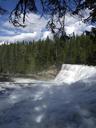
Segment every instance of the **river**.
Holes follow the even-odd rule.
[[[87,80],[80,80],[73,82],[73,80],[70,84],[68,83],[63,83],[65,82],[60,83],[59,80],[54,82],[55,81],[34,81],[29,83],[20,81],[20,83],[16,82],[4,82],[0,83],[1,88],[0,91],[0,128],[96,128],[96,83],[95,78],[89,77],[91,78],[87,78]]]

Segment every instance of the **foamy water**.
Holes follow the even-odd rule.
[[[28,79],[15,79],[14,83],[10,82],[0,83],[1,90],[0,91],[0,128],[96,128],[96,90],[95,71],[95,67],[90,67],[81,65],[63,65],[59,75],[57,75],[56,79],[52,81],[36,81],[32,80],[28,81]]]
[[[61,70],[55,79],[55,81],[62,83],[63,82],[69,84],[74,83],[80,80],[85,80],[91,78],[95,77],[93,78],[96,79],[96,67],[93,66],[79,65],[63,64]]]

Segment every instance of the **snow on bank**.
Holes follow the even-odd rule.
[[[55,80],[56,82],[63,83],[63,82],[69,84],[76,82],[80,80],[85,80],[86,79],[93,78],[93,76],[95,80],[96,76],[96,67],[94,66],[80,65],[75,65],[67,64],[63,64],[61,70],[57,76],[56,76]]]

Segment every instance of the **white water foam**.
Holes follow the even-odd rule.
[[[63,64],[61,70],[57,76],[56,75],[55,81],[61,83],[65,83],[70,84],[76,82],[80,80],[84,80],[89,78],[93,78],[93,76],[95,80],[96,76],[96,67],[94,66],[80,65],[65,64]]]

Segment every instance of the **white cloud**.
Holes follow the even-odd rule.
[[[66,32],[67,34],[71,34],[75,31],[75,27],[73,26],[67,26],[66,28]]]
[[[45,31],[43,34],[42,38],[40,39],[44,40],[48,37],[51,39],[53,39],[53,36],[51,32],[49,31]]]
[[[2,37],[0,38],[0,40],[5,40],[3,42],[7,42],[10,43],[10,42],[17,42],[17,41],[30,41],[30,40],[34,40],[36,37],[37,36],[37,33],[35,32],[34,33],[21,33],[21,34],[15,36],[11,36],[9,37],[10,36]],[[2,41],[1,42],[2,42]]]
[[[2,41],[1,40],[0,45],[2,45],[6,42]]]
[[[26,26],[25,28],[19,27],[20,28],[15,27],[11,24],[10,24],[8,20],[5,20],[5,22],[1,21],[1,23],[0,30],[3,35],[0,35],[0,41],[3,42],[1,41],[6,42],[13,42],[25,40],[28,41],[37,40],[41,38],[42,38],[43,33],[47,23],[47,21],[44,17],[40,18],[40,15],[34,14],[28,14],[26,18]]]
[[[9,30],[10,29],[14,31],[16,32],[14,33],[18,33],[22,32],[25,33],[23,32],[27,33],[25,32],[30,33],[36,31],[37,32],[41,32],[44,28],[45,30],[46,25],[48,20],[43,17],[40,17],[40,15],[32,13],[28,14],[27,14],[25,23],[26,27],[22,28],[24,27],[15,27],[10,23],[9,23],[8,19],[7,21],[2,23],[2,27]]]
[[[1,16],[0,25],[1,23],[0,28],[0,40],[1,44],[3,42],[13,42],[25,40],[28,41],[34,40],[43,39],[45,40],[48,36],[52,39],[53,37],[51,32],[45,29],[46,25],[48,20],[44,18],[45,17],[40,18],[40,15],[34,14],[28,14],[26,18],[26,25],[28,25],[24,28],[21,27],[17,28],[13,26],[13,25],[9,23],[8,18],[4,17],[2,18]],[[86,31],[84,30],[90,31],[92,27],[92,25],[86,24],[81,21],[80,17],[74,16],[76,17],[73,17],[68,14],[67,13],[65,20],[65,29],[67,34],[70,35],[68,34],[73,34],[73,32],[78,35],[82,34],[82,32]],[[86,12],[82,12],[84,16],[85,15],[88,16],[89,12],[87,9]]]
[[[81,35],[85,30],[90,31],[91,31],[91,29],[93,26],[89,24],[85,23],[80,19],[82,18],[75,16],[77,17],[73,17],[68,14],[67,13],[65,20],[66,18],[65,23],[65,29],[67,34],[70,35],[68,34],[73,34],[74,31],[75,35]]]
[[[27,25],[23,30],[23,31],[27,31],[27,32],[31,31],[31,32],[35,31],[39,31],[39,32],[43,30],[44,28],[45,30],[46,25],[48,20],[44,18],[45,17],[40,18],[40,15],[34,14],[28,14],[26,18],[26,25]]]

